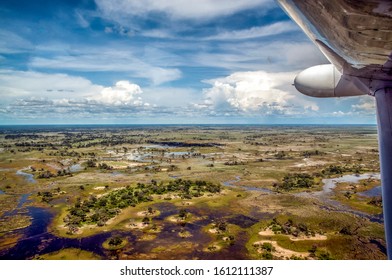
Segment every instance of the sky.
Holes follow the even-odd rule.
[[[292,84],[296,74],[308,67],[328,62],[318,49],[274,1],[268,0],[95,0],[0,0],[0,124],[238,124],[372,124],[376,122],[373,98],[367,96],[343,98],[319,99],[305,96],[298,92]]]

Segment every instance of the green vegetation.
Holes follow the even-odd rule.
[[[289,174],[285,175],[283,179],[281,184],[278,184],[276,187],[280,190],[289,191],[295,189],[304,189],[302,188],[308,189],[312,188],[315,184],[315,180],[313,176],[305,173],[296,173],[292,174]]]
[[[363,168],[359,165],[353,165],[351,166],[347,165],[343,166],[339,165],[330,165],[323,169],[321,173],[324,175],[328,176],[335,175],[340,175],[346,173],[352,173],[359,174],[362,172]]]
[[[208,258],[277,259],[386,259],[383,224],[365,220],[356,215],[337,211],[324,199],[313,193],[320,191],[323,178],[333,178],[348,174],[379,172],[376,128],[368,126],[343,127],[315,126],[300,127],[246,126],[178,126],[114,127],[78,127],[2,128],[0,135],[0,221],[1,225],[0,242],[10,249],[22,238],[30,238],[41,243],[34,254],[45,259],[81,259],[98,258],[94,254],[76,249],[63,250],[42,256],[39,248],[49,249],[56,241],[56,236],[48,244],[33,236],[15,235],[12,231],[15,227],[25,227],[38,220],[28,216],[34,214],[29,207],[43,208],[55,214],[46,230],[62,238],[94,238],[104,232],[110,238],[97,245],[105,248],[102,258],[135,259],[184,259],[204,257]],[[362,197],[359,193],[380,184],[371,178],[365,183],[338,185],[328,197],[348,208],[374,215],[382,212],[381,198]],[[128,244],[131,239],[137,243]]]
[[[33,259],[40,260],[97,260],[101,259],[99,256],[91,252],[86,251],[75,248],[66,248],[68,249],[63,249],[59,251],[53,252],[46,254],[37,256]]]
[[[207,193],[218,193],[222,190],[220,185],[200,180],[193,181],[189,180],[177,179],[166,183],[153,181],[149,184],[139,183],[133,188],[129,186],[121,189],[112,191],[98,198],[92,195],[88,199],[84,200],[78,199],[76,203],[68,210],[68,214],[64,219],[65,224],[69,229],[69,233],[75,233],[79,227],[85,224],[95,224],[99,226],[104,226],[107,221],[120,213],[121,209],[132,206],[146,202],[150,202],[154,200],[153,195],[177,195],[184,199],[192,199],[192,197],[200,197]],[[179,217],[186,218],[186,212],[180,212]],[[149,218],[146,216],[142,223],[149,224]]]
[[[103,248],[110,250],[117,250],[122,248],[126,246],[128,242],[127,241],[126,239],[122,238],[119,236],[113,236],[108,239],[102,244]]]

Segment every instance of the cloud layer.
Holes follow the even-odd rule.
[[[329,100],[313,99],[299,94],[291,85],[295,75],[304,68],[328,62],[318,49],[272,0],[201,0],[141,1],[137,0],[39,1],[0,1],[0,36],[7,39],[0,41],[0,123],[22,123],[34,119],[44,123],[55,119],[69,123],[98,122],[161,122],[252,122],[260,118],[265,122],[290,122],[296,118],[300,122],[359,121],[374,122],[374,102],[365,98],[353,98]]]
[[[150,14],[164,14],[173,19],[189,19],[193,20],[208,19],[230,15],[240,11],[255,8],[264,9],[271,5],[271,0],[245,0],[239,1],[217,0],[201,0],[195,1],[177,0],[163,1],[147,0],[143,1],[133,0],[114,0],[110,1],[102,0],[94,0],[102,13],[107,17],[116,19],[135,16],[146,16]]]
[[[292,81],[296,73],[268,73],[264,71],[255,71],[253,72],[238,72],[226,77],[207,81],[212,87],[204,90],[205,98],[204,105],[218,113],[220,111],[227,112],[232,111],[246,113],[256,113],[261,115],[286,114],[299,114],[308,110],[317,111],[318,107],[315,102],[309,101],[304,96],[297,94],[294,90],[287,87]]]

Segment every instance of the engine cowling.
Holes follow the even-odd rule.
[[[309,96],[322,98],[333,97],[353,96],[364,95],[368,93],[367,87],[363,84],[359,78],[348,75],[344,75],[338,71],[334,65],[330,64],[323,65],[319,65],[308,68],[298,74],[294,80],[294,84],[297,90],[302,93]]]

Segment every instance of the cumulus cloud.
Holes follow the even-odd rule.
[[[63,74],[50,74],[31,71],[0,70],[0,94],[2,98],[0,104],[1,109],[10,113],[24,116],[28,115],[63,114],[83,114],[94,115],[104,113],[128,114],[136,111],[141,112],[149,110],[150,104],[144,102],[141,96],[143,92],[139,85],[124,80],[116,82],[114,86],[106,87],[94,84],[85,78]]]
[[[237,72],[227,77],[204,81],[212,86],[204,90],[205,98],[204,103],[196,104],[196,108],[204,108],[213,111],[217,113],[222,112],[226,113],[230,112],[255,113],[267,115],[281,114],[286,115],[301,114],[307,111],[316,111],[319,109],[315,102],[309,100],[305,97],[295,92],[295,90],[288,87],[292,82],[296,74],[292,72],[284,73],[270,73],[263,71],[255,71],[251,72]]]
[[[189,19],[193,20],[208,19],[214,18],[220,16],[227,16],[243,10],[255,8],[266,9],[274,5],[272,0],[243,0],[239,1],[223,0],[200,0],[196,1],[178,0],[163,1],[147,0],[143,1],[135,0],[114,0],[110,1],[102,0],[95,0],[98,7],[104,16],[111,19],[122,20],[125,18],[135,16],[144,16],[150,14],[155,14],[159,13],[164,14],[174,19]]]
[[[105,104],[117,106],[122,105],[133,105],[138,106],[143,105],[141,98],[136,95],[141,95],[142,91],[139,85],[130,83],[129,81],[119,81],[112,87],[105,87],[101,92],[99,96],[88,100],[93,100]]]

